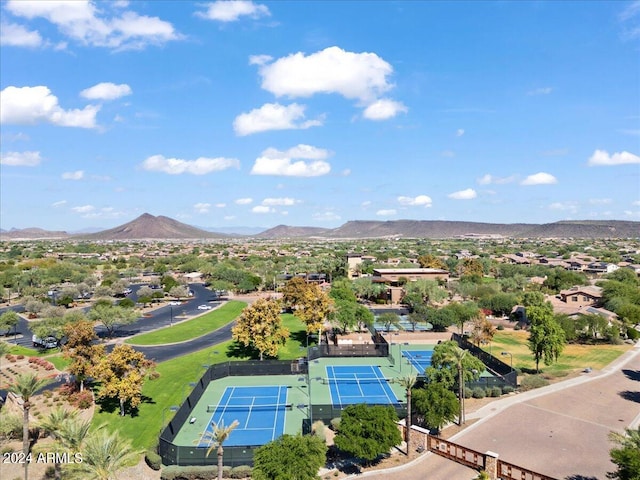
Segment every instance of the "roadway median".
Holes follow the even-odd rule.
[[[232,300],[228,302],[216,309],[198,317],[150,332],[134,336],[126,340],[125,343],[133,345],[148,346],[168,344],[188,341],[194,339],[212,332],[236,319],[247,305],[245,302],[237,301]]]

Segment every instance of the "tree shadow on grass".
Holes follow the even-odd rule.
[[[640,403],[640,392],[636,391],[631,391],[627,390],[625,391],[619,392],[619,397],[620,395],[623,399],[638,403]]]
[[[109,397],[111,398],[96,399],[96,405],[99,406],[101,411],[109,413],[120,412],[120,403],[118,398],[113,398]],[[127,402],[125,405],[125,416],[129,416],[132,418],[139,416],[139,407],[131,407]],[[153,404],[157,403],[152,399],[154,398],[143,395],[141,397],[141,403],[149,404]]]
[[[640,371],[625,369],[623,369],[622,372],[626,377],[632,380],[636,381],[640,381]]]
[[[297,331],[291,332],[290,337],[293,340],[298,342],[301,346],[306,347],[307,345],[307,335],[305,330],[299,330],[301,331]]]
[[[227,349],[226,353],[227,357],[232,358],[236,358],[258,360],[259,358],[259,352],[255,349],[249,346],[245,346],[238,342],[232,342]]]

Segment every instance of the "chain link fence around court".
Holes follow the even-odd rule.
[[[218,462],[214,455],[207,456],[208,448],[191,445],[177,445],[173,443],[178,433],[185,423],[190,420],[194,407],[200,400],[205,390],[211,381],[231,376],[293,375],[308,374],[308,365],[304,359],[293,361],[266,360],[262,361],[234,361],[211,365],[200,379],[194,385],[192,391],[160,434],[158,452],[162,458],[164,465],[196,466],[201,465],[214,465]],[[224,463],[228,466],[253,465],[253,454],[257,446],[243,446],[241,447],[225,447]]]

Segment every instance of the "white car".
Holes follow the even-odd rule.
[[[169,302],[169,305],[172,306],[178,306],[182,304],[182,302],[178,301],[173,301]]]
[[[211,306],[207,305],[201,305],[196,308],[199,310],[211,310],[212,308]]]

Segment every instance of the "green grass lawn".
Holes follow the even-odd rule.
[[[603,368],[633,346],[627,345],[611,345],[605,344],[591,345],[567,344],[557,362],[549,367],[540,362],[540,371],[546,376],[560,378],[582,370],[586,367],[597,369]],[[494,356],[501,358],[505,363],[510,364],[510,356],[501,356],[501,352],[505,351],[513,355],[513,367],[523,370],[535,370],[535,362],[527,342],[530,333],[524,331],[498,331],[494,337],[490,347],[484,347],[484,350],[492,352]]]
[[[107,424],[108,431],[118,431],[121,436],[129,440],[136,449],[148,449],[156,445],[162,426],[167,424],[174,414],[168,408],[180,405],[192,388],[189,383],[198,381],[205,371],[205,365],[220,363],[231,360],[235,361],[248,359],[229,354],[237,350],[232,348],[235,342],[228,341],[188,355],[157,364],[157,370],[160,375],[158,379],[145,381],[143,391],[146,401],[141,404],[136,416],[129,415],[121,417],[117,408],[111,412],[97,411],[93,418],[93,425]],[[282,315],[284,325],[289,329],[290,335],[286,343],[280,350],[278,358],[282,360],[292,360],[305,355],[306,342],[305,325],[296,317],[289,314]]]
[[[136,345],[158,345],[170,343],[174,343],[193,339],[211,332],[223,326],[232,321],[240,314],[247,304],[239,301],[230,301],[217,309],[199,317],[151,332],[135,336],[127,339],[125,343]]]

